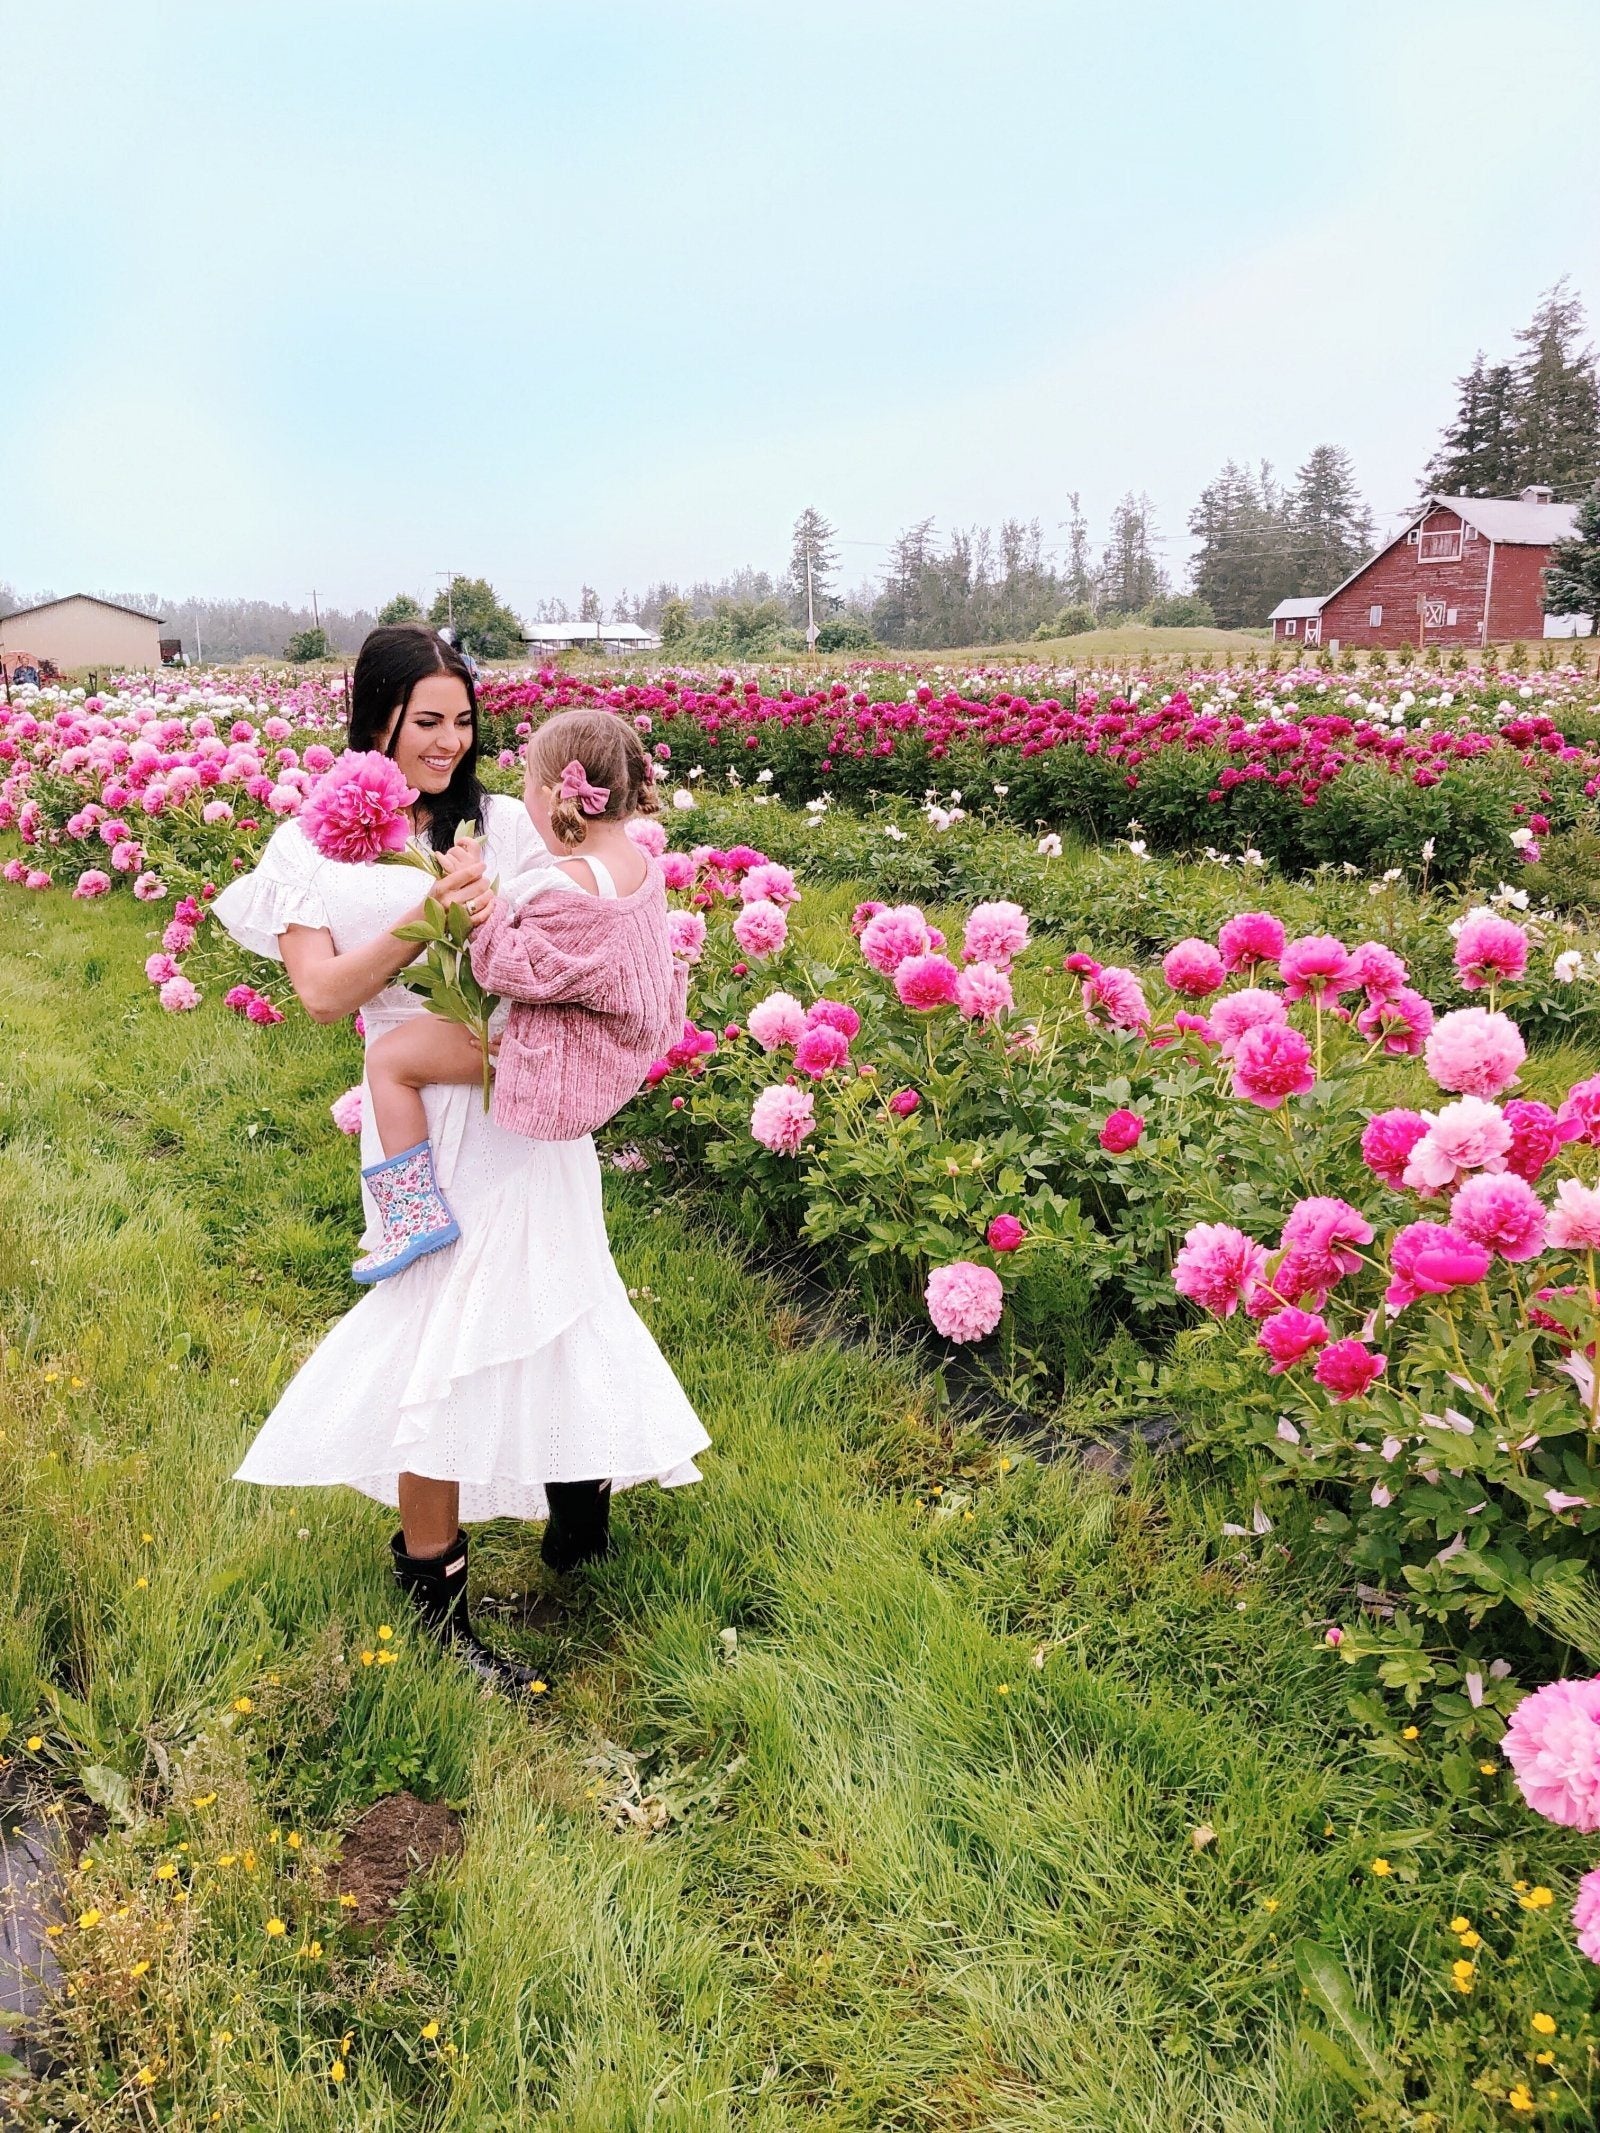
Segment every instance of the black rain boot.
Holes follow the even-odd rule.
[[[540,1546],[540,1557],[547,1567],[561,1574],[605,1557],[610,1551],[609,1525],[611,1489],[610,1480],[589,1480],[577,1482],[546,1482],[549,1516]]]
[[[390,1544],[396,1579],[439,1641],[490,1686],[543,1694],[544,1685],[536,1670],[485,1645],[471,1628],[467,1609],[468,1537],[459,1529],[456,1541],[438,1557],[416,1557],[405,1552],[403,1528],[392,1536]]]

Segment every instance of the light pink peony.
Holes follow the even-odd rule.
[[[1547,1105],[1537,1100],[1513,1099],[1504,1106],[1504,1116],[1512,1131],[1512,1144],[1507,1156],[1507,1169],[1530,1183],[1535,1183],[1563,1143],[1555,1112]]]
[[[667,842],[666,831],[660,822],[650,816],[636,815],[627,819],[624,825],[625,833],[638,849],[659,860],[665,854]]]
[[[1397,1108],[1374,1114],[1369,1120],[1361,1139],[1361,1155],[1369,1169],[1387,1185],[1396,1190],[1402,1189],[1404,1168],[1414,1147],[1428,1133],[1429,1121],[1421,1112]]]
[[[1173,1281],[1177,1292],[1218,1317],[1229,1317],[1262,1279],[1267,1257],[1264,1248],[1228,1224],[1196,1224],[1188,1231],[1174,1264]]]
[[[1219,947],[1228,973],[1251,969],[1258,964],[1277,962],[1285,946],[1285,928],[1275,916],[1263,913],[1244,913],[1236,916],[1225,923],[1219,931]]]
[[[1223,956],[1209,942],[1191,937],[1177,943],[1167,952],[1162,965],[1165,982],[1175,992],[1189,999],[1205,999],[1221,988],[1226,972]]]
[[[790,868],[775,862],[764,862],[749,869],[739,884],[739,895],[745,903],[766,899],[783,906],[798,902],[800,893]]]
[[[192,1010],[200,1004],[201,996],[194,983],[180,972],[167,980],[160,986],[158,995],[162,1008],[169,1012],[182,1012]]]
[[[153,870],[139,873],[133,885],[133,893],[136,900],[143,902],[163,900],[167,893],[166,885]]]
[[[762,1090],[753,1103],[750,1124],[751,1135],[770,1152],[794,1156],[814,1128],[814,1098],[812,1092],[801,1090],[788,1084],[778,1084]]]
[[[1385,1292],[1385,1301],[1391,1311],[1400,1311],[1423,1294],[1438,1295],[1481,1280],[1492,1264],[1489,1250],[1447,1227],[1428,1223],[1409,1224],[1395,1235],[1390,1248],[1391,1280]]]
[[[1223,1057],[1232,1059],[1243,1036],[1254,1028],[1287,1024],[1287,1008],[1282,994],[1262,988],[1247,988],[1223,997],[1210,1010],[1208,1020]]]
[[[696,964],[701,960],[707,931],[705,919],[699,913],[674,910],[668,913],[667,929],[672,954],[688,964]]]
[[[1117,1109],[1110,1113],[1101,1128],[1098,1137],[1100,1147],[1108,1153],[1121,1154],[1129,1151],[1137,1145],[1143,1134],[1145,1122],[1139,1114],[1127,1109]]]
[[[1464,989],[1471,990],[1515,980],[1525,972],[1528,958],[1528,938],[1523,928],[1506,919],[1493,915],[1465,920],[1456,941],[1455,964]]]
[[[1600,1830],[1600,1679],[1552,1681],[1522,1699],[1510,1716],[1501,1745],[1527,1803],[1552,1822],[1588,1833]]]
[[[966,1260],[931,1270],[925,1289],[925,1299],[931,1321],[941,1336],[956,1342],[970,1342],[984,1338],[997,1327],[1003,1310],[1003,1287],[995,1271]]]
[[[1287,944],[1279,959],[1286,999],[1293,1002],[1306,997],[1335,997],[1342,992],[1355,989],[1359,982],[1355,966],[1343,943],[1332,935],[1310,935]]]
[[[746,905],[734,920],[732,930],[741,948],[748,954],[760,959],[775,953],[783,947],[788,938],[788,925],[783,910],[773,901],[762,899]]]
[[[849,1043],[841,1032],[826,1023],[808,1027],[795,1046],[794,1061],[796,1070],[813,1079],[820,1079],[847,1063],[849,1058]]]
[[[1523,1261],[1537,1256],[1545,1247],[1546,1210],[1526,1180],[1509,1175],[1477,1175],[1464,1181],[1451,1204],[1450,1226],[1508,1261]]]
[[[1139,978],[1133,971],[1116,966],[1106,966],[1085,979],[1082,996],[1085,1013],[1089,1021],[1098,1025],[1102,1015],[1115,1027],[1130,1031],[1147,1029],[1151,1017]]]
[[[1592,1869],[1581,1878],[1571,1915],[1579,1950],[1592,1962],[1600,1964],[1600,1867]]]
[[[770,1053],[781,1047],[796,1045],[805,1034],[808,1027],[807,1017],[799,1002],[787,992],[779,991],[773,993],[750,1010],[747,1020],[748,1031],[765,1052]]]
[[[163,947],[174,956],[187,953],[194,943],[196,930],[192,923],[176,915],[165,927],[162,937]]]
[[[851,929],[854,934],[859,940],[868,922],[887,908],[881,901],[866,900],[856,906],[852,915]]]
[[[298,793],[291,794],[302,830],[323,856],[344,863],[370,863],[384,853],[403,851],[412,831],[405,811],[418,797],[390,758],[378,751],[346,751],[317,782],[301,807]],[[267,794],[272,807],[277,787]]]
[[[1358,982],[1366,991],[1371,1002],[1397,997],[1408,986],[1408,973],[1404,961],[1386,944],[1367,940],[1353,951],[1351,959]]]
[[[692,887],[697,871],[692,858],[687,854],[679,852],[667,852],[662,855],[660,863],[665,888],[673,892],[682,892]]]
[[[1424,997],[1410,987],[1402,987],[1394,993],[1372,998],[1356,1017],[1357,1031],[1370,1042],[1381,1041],[1384,1051],[1391,1056],[1416,1056],[1421,1053],[1435,1020],[1433,1007]]]
[[[1429,1117],[1429,1131],[1414,1144],[1403,1174],[1403,1183],[1414,1190],[1429,1194],[1453,1188],[1470,1171],[1503,1172],[1512,1141],[1512,1130],[1498,1106],[1474,1096],[1466,1096]]]
[[[1002,900],[982,903],[974,908],[966,920],[963,935],[963,960],[970,962],[985,962],[1004,970],[1008,969],[1012,960],[1026,949],[1029,939],[1029,925],[1026,913],[1016,903]]]
[[[860,1015],[849,1004],[819,997],[806,1011],[806,1021],[809,1026],[824,1024],[839,1031],[848,1040],[852,1040],[858,1035],[861,1026]]]
[[[208,825],[229,824],[233,819],[234,812],[232,807],[227,801],[213,800],[204,804],[202,811],[202,821]]]
[[[1336,1402],[1348,1401],[1365,1393],[1386,1367],[1386,1357],[1370,1350],[1358,1339],[1348,1337],[1332,1343],[1321,1351],[1314,1367],[1314,1377],[1332,1396]]]
[[[1266,1109],[1276,1109],[1287,1097],[1309,1091],[1315,1084],[1311,1044],[1302,1034],[1286,1026],[1268,1023],[1245,1031],[1233,1053],[1233,1094]]]
[[[1526,1056],[1526,1047],[1515,1024],[1504,1013],[1473,1007],[1450,1011],[1436,1022],[1425,1044],[1425,1065],[1437,1085],[1453,1093],[1483,1097],[1496,1096],[1514,1080]]]
[[[179,974],[179,965],[172,955],[163,951],[150,955],[146,960],[144,967],[145,976],[152,985],[160,986]]]
[[[1295,1205],[1285,1223],[1280,1244],[1285,1258],[1279,1273],[1291,1267],[1297,1293],[1325,1292],[1347,1274],[1357,1272],[1362,1262],[1358,1247],[1372,1241],[1372,1225],[1348,1202],[1332,1196],[1312,1196]]]
[[[100,869],[86,869],[80,875],[71,893],[74,899],[91,900],[104,896],[110,892],[112,886],[111,877]]]
[[[1573,1084],[1556,1114],[1558,1131],[1562,1141],[1581,1140],[1591,1145],[1600,1145],[1600,1075]]]
[[[1011,982],[1005,970],[991,961],[974,962],[959,974],[956,989],[956,1003],[961,1014],[968,1019],[988,1021],[1010,1011],[1014,1003]],[[897,988],[902,973],[896,972]]]
[[[906,958],[927,954],[930,946],[929,929],[921,911],[915,905],[877,909],[864,925],[860,934],[862,954],[870,966],[885,975],[892,975]]]
[[[928,1012],[951,1004],[956,1000],[961,974],[948,958],[938,954],[922,953],[903,958],[894,971],[895,990],[902,1004],[918,1012]]]
[[[1290,1306],[1275,1312],[1262,1322],[1257,1343],[1272,1359],[1270,1374],[1281,1374],[1327,1342],[1329,1328],[1320,1315]]]
[[[1556,1187],[1556,1204],[1549,1215],[1548,1242],[1555,1249],[1600,1250],[1600,1191],[1574,1179],[1562,1179]]]

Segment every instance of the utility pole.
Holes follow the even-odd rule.
[[[806,636],[808,652],[814,654],[819,633],[814,617],[813,582],[811,536],[808,528],[806,539],[806,565],[807,623]]]
[[[434,576],[444,580],[446,588],[448,625],[453,632],[453,587],[454,577],[460,573],[452,571],[436,571]]]
[[[316,591],[313,587],[312,594],[314,628],[320,629],[320,616]]]
[[[195,611],[196,663],[197,668],[202,662],[201,632],[200,628],[199,609],[197,604]]]

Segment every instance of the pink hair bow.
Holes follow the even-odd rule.
[[[585,815],[601,815],[608,805],[610,794],[609,788],[590,784],[583,764],[577,759],[571,759],[562,770],[559,792],[562,798],[576,799]]]

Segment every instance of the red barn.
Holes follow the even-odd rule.
[[[1432,644],[1471,647],[1544,635],[1543,574],[1553,544],[1574,537],[1577,506],[1552,502],[1549,488],[1530,487],[1517,499],[1428,496],[1407,528],[1315,606],[1308,620],[1305,601],[1284,601],[1272,616],[1275,639],[1291,634],[1333,652],[1348,646],[1423,649]]]

